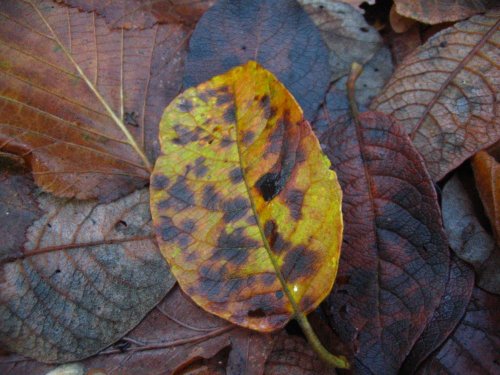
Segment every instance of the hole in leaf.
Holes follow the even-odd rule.
[[[248,316],[254,318],[262,318],[266,316],[265,312],[260,308],[254,310],[250,310],[248,313]]]

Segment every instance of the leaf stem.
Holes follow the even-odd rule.
[[[64,52],[67,57],[73,65],[89,88],[94,94],[116,124],[124,134],[130,146],[135,150],[142,160],[149,172],[152,173],[152,167],[147,157],[132,135],[128,130],[121,119],[120,120],[110,107],[94,85],[86,75],[70,53],[59,39],[50,25],[36,5],[30,0],[29,2],[38,14],[52,34],[54,39]]]
[[[347,82],[347,91],[349,102],[350,108],[354,119],[358,122],[359,113],[359,109],[356,101],[355,94],[355,85],[356,81],[359,77],[363,71],[363,66],[356,62],[352,62],[351,68],[349,76]]]
[[[350,365],[347,359],[343,356],[336,356],[331,353],[324,347],[315,333],[309,322],[307,318],[304,314],[296,314],[295,318],[302,329],[302,330],[311,346],[321,359],[328,364],[337,368],[345,369],[349,369]]]

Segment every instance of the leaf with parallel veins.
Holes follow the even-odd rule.
[[[239,325],[262,331],[272,331],[282,327],[295,315],[311,312],[331,290],[337,269],[342,229],[341,192],[334,172],[329,170],[330,165],[299,106],[292,96],[274,76],[256,63],[251,61],[194,88],[188,89],[167,107],[160,125],[160,138],[162,153],[156,163],[151,182],[151,209],[159,245],[181,287],[204,309]]]

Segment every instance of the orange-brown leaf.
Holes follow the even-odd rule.
[[[272,74],[254,62],[249,62],[194,88],[188,89],[167,107],[160,125],[161,155],[156,163],[151,184],[151,209],[159,245],[181,287],[203,308],[234,323],[257,330],[270,331],[283,327],[295,313],[307,313],[313,310],[331,290],[337,269],[342,229],[341,206],[341,192],[334,172],[329,170],[329,163],[295,99]]]
[[[498,47],[500,40],[500,9],[483,16],[477,16],[453,26],[437,34],[410,55],[401,63],[382,93],[374,101],[371,108],[393,115],[404,125],[414,144],[424,158],[432,177],[438,180],[480,150],[497,141],[500,136],[500,103],[497,98],[498,88],[500,51]]]
[[[85,74],[110,108],[122,121],[151,159],[155,158],[157,127],[163,108],[177,94],[180,87],[182,60],[185,53],[187,30],[179,25],[159,25],[147,30],[110,31],[102,17],[43,0],[24,1],[7,0],[0,2],[0,150],[21,155],[31,164],[35,180],[44,190],[63,197],[94,198],[109,201],[146,184],[149,174],[142,161],[104,107],[83,79]]]
[[[476,183],[476,187],[483,203],[486,213],[490,220],[495,236],[498,245],[500,246],[500,164],[496,161],[494,157],[483,151],[481,151],[472,158],[472,164]]]

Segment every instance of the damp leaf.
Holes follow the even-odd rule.
[[[499,18],[500,10],[495,10],[483,16],[477,16],[446,29],[430,38],[425,44],[406,57],[404,61],[400,64],[385,88],[372,104],[373,109],[389,114],[398,119],[404,126],[415,146],[423,157],[431,175],[435,180],[439,180],[456,167],[480,150],[496,142],[500,136],[500,121],[497,114],[500,109],[500,103],[497,99],[499,70],[497,62],[500,58],[498,46],[500,42]]]
[[[183,93],[167,107],[160,125],[161,156],[157,160],[151,180],[151,209],[158,243],[181,287],[195,302],[206,310],[236,324],[260,331],[273,331],[284,326],[293,316],[302,316],[316,308],[331,290],[337,269],[342,231],[341,192],[334,172],[329,170],[330,165],[295,99],[273,75],[255,62],[251,61]]]
[[[95,198],[108,202],[145,185],[150,175],[144,159],[140,157],[118,125],[124,126],[138,147],[144,149],[149,159],[154,160],[157,147],[156,140],[158,123],[165,105],[179,92],[183,59],[186,53],[189,30],[178,24],[157,25],[147,30],[109,30],[103,17],[44,0],[23,1],[8,0],[0,2],[0,151],[22,155],[31,168],[36,183],[46,191],[62,197]]]

